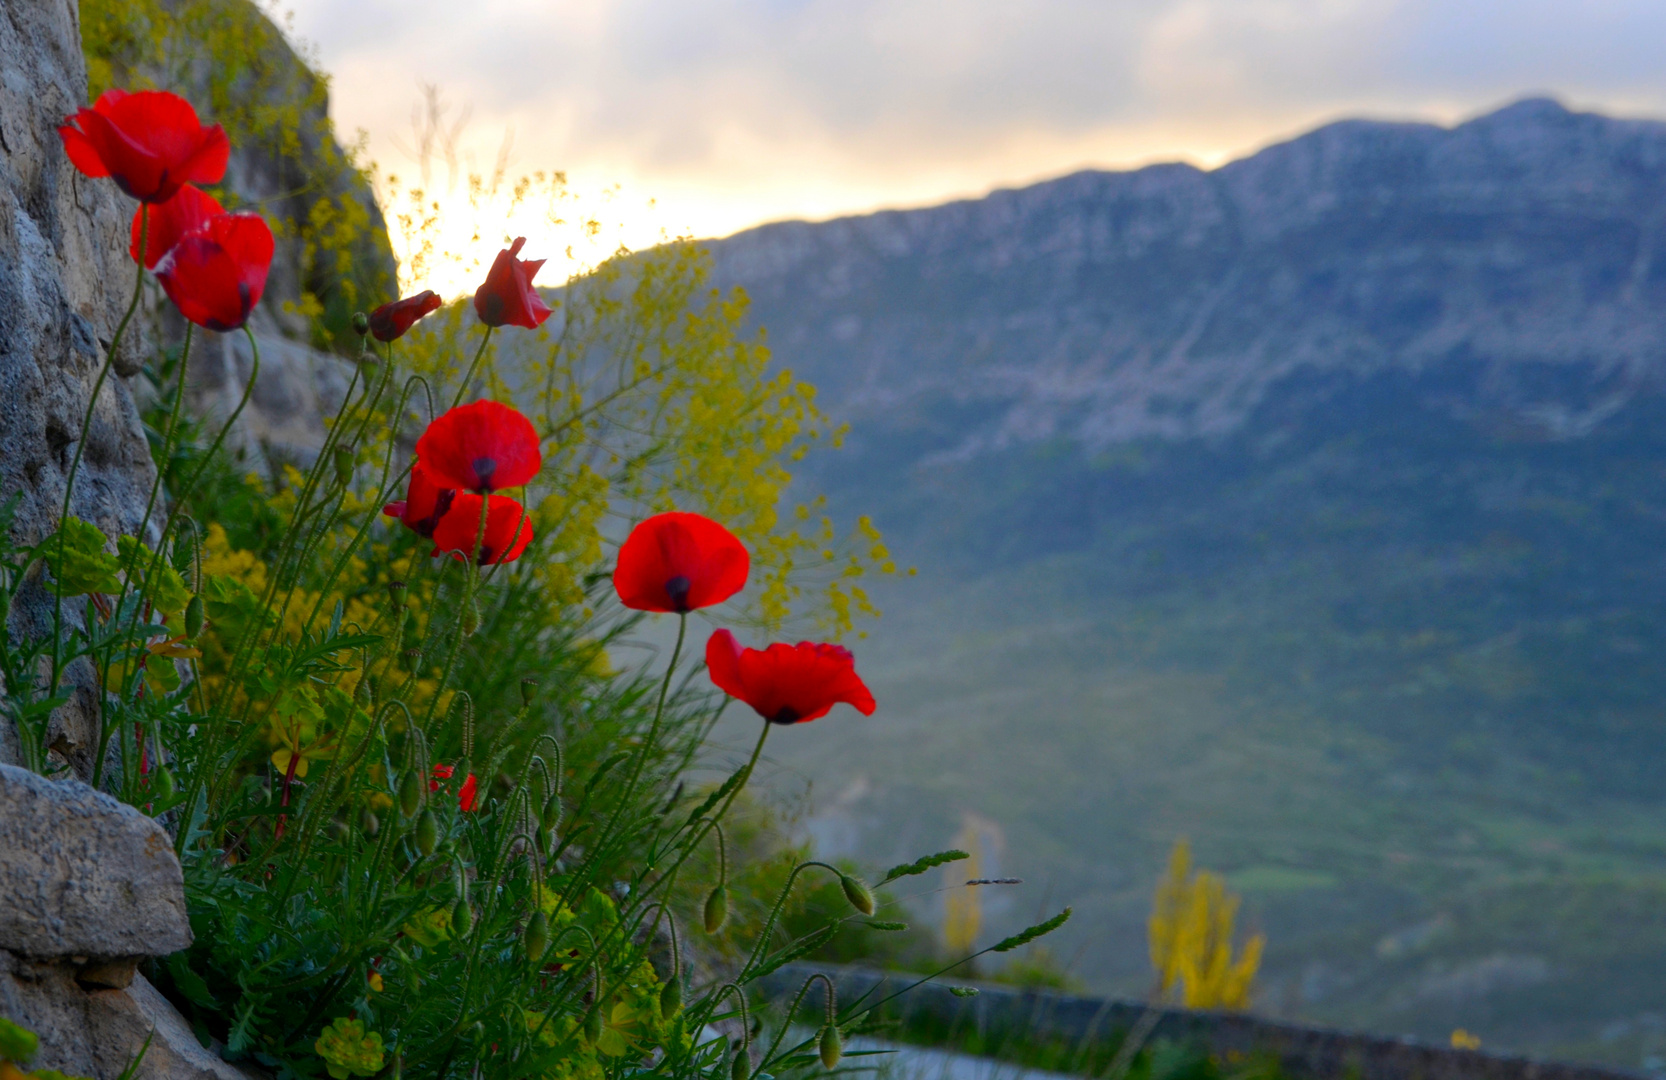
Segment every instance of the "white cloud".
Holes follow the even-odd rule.
[[[377,159],[403,169],[393,140],[408,130],[420,83],[434,83],[473,109],[465,148],[478,168],[490,165],[505,130],[513,129],[518,168],[566,169],[582,190],[620,183],[626,193],[613,207],[639,242],[659,228],[716,235],[764,220],[932,201],[1093,165],[1120,166],[1176,157],[1211,164],[1326,119],[1352,114],[1451,120],[1529,92],[1559,93],[1575,104],[1666,113],[1655,47],[1666,35],[1666,6],[1655,0],[552,0],[295,0],[296,23],[334,77],[336,117],[346,129],[365,128]]]

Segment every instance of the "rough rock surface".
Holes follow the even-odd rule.
[[[73,4],[43,0],[9,0],[0,10],[0,500],[21,493],[13,530],[18,542],[33,543],[54,529],[90,397],[135,278],[124,240],[132,206],[109,181],[83,178],[65,159],[55,129],[85,98],[85,74]],[[109,535],[137,532],[154,473],[130,389],[122,375],[136,372],[143,352],[139,334],[130,334],[122,341],[115,371],[98,394],[71,503],[71,513],[97,524]],[[85,775],[94,734],[89,698],[83,693],[55,717],[50,744]],[[40,633],[49,625],[50,611],[39,591],[25,589],[11,615],[13,631]],[[0,761],[16,760],[15,734],[0,720]]]
[[[0,764],[0,946],[30,957],[82,956],[106,959],[165,955],[190,945],[180,866],[166,832],[139,811],[76,781],[53,782],[21,768]]]

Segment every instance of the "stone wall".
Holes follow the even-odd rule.
[[[1419,1042],[1270,1021],[1245,1014],[1171,1008],[1148,1014],[1147,1006],[1139,1002],[1030,991],[980,984],[976,997],[956,997],[945,983],[929,983],[906,990],[889,1008],[900,1014],[918,1012],[951,1029],[1066,1038],[1080,1044],[1119,1037],[1139,1026],[1147,1029],[1149,1038],[1199,1044],[1215,1055],[1265,1055],[1277,1058],[1286,1073],[1297,1080],[1641,1080],[1641,1075],[1612,1069],[1434,1046]],[[843,1008],[863,999],[873,1003],[909,987],[918,977],[854,967],[790,964],[766,978],[762,990],[773,999],[789,997],[813,974],[823,973],[834,979]]]

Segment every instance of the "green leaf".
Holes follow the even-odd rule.
[[[183,953],[174,953],[167,958],[167,967],[176,989],[191,1003],[207,1009],[216,1009],[218,1004],[205,981],[189,967]]]
[[[1066,907],[1059,914],[1044,922],[1030,927],[1017,934],[1004,939],[991,948],[991,952],[1006,952],[1029,943],[1052,932],[1068,921],[1072,914],[1072,908]]]
[[[155,610],[167,617],[182,614],[191,599],[191,594],[179,572],[164,561],[157,561],[152,550],[132,536],[122,536],[117,538],[117,555],[120,566],[131,582],[139,582],[141,594],[150,600]]]
[[[203,585],[204,610],[211,626],[223,642],[234,643],[252,629],[262,627],[271,622],[274,616],[264,608],[259,597],[246,585],[236,579],[221,575],[207,575]]]
[[[55,583],[49,587],[60,596],[70,597],[93,593],[113,594],[121,591],[122,585],[117,573],[120,565],[116,557],[104,550],[108,538],[95,526],[74,517],[66,517],[57,531],[43,541],[37,548],[52,574]]]
[[[863,924],[872,929],[883,932],[897,932],[906,931],[910,926],[906,923],[868,920]]]
[[[920,875],[938,866],[969,858],[968,853],[955,849],[951,849],[924,857],[912,863],[898,865],[889,870],[880,881],[881,885],[902,877]]]

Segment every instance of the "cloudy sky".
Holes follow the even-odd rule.
[[[763,221],[929,203],[1093,167],[1122,167],[1175,158],[1211,166],[1328,120],[1355,115],[1453,122],[1529,93],[1551,93],[1572,105],[1635,115],[1666,115],[1666,2],[1642,0],[289,0],[295,30],[334,79],[337,124],[367,133],[372,157],[387,171],[414,178],[412,117],[425,84],[438,87],[452,119],[467,114],[456,143],[461,167],[490,170],[509,136],[511,173],[562,169],[613,240],[642,244],[660,233],[720,236]],[[548,247],[562,244],[537,208],[522,207],[510,225]],[[462,197],[441,166],[429,184],[450,206]]]

